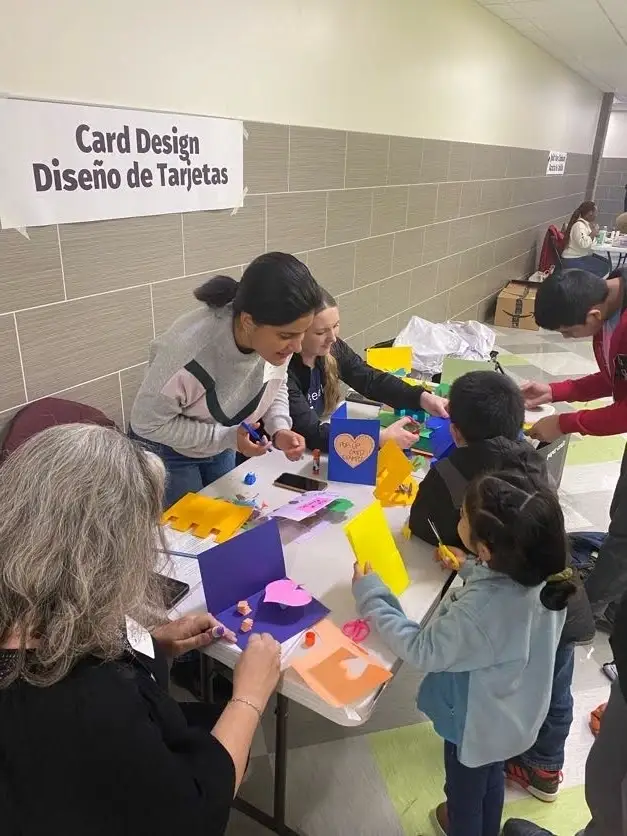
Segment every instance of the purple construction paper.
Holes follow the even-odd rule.
[[[208,611],[215,615],[235,606],[239,600],[249,599],[257,593],[262,593],[268,583],[286,577],[286,571],[278,525],[275,520],[269,520],[220,544],[198,555],[198,559],[206,603]]]
[[[311,627],[329,614],[330,610],[315,598],[307,605],[303,607],[288,607],[284,609],[279,605],[263,602],[265,588],[255,594],[246,597],[252,611],[247,617],[252,618],[254,623],[251,631],[247,633],[240,632],[243,617],[237,612],[235,604],[218,613],[213,613],[217,619],[236,634],[238,647],[245,648],[251,635],[257,633],[268,633],[281,643],[288,640],[299,633]]]

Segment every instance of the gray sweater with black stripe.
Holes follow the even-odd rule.
[[[228,449],[236,449],[237,428],[242,421],[255,422],[263,418],[265,429],[271,438],[278,430],[291,428],[286,380],[288,363],[278,367],[268,364],[256,353],[243,353],[236,345],[232,329],[232,307],[228,305],[221,309],[199,307],[177,319],[169,329],[151,343],[148,370],[134,402],[130,422],[133,431],[145,439],[168,446],[185,456],[200,458],[211,456]]]

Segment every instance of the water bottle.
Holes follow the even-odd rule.
[[[602,246],[604,243],[608,233],[607,227],[603,227],[598,234],[595,242],[597,246]]]

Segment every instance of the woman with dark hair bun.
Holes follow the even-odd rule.
[[[206,304],[178,318],[171,327],[151,344],[149,369],[134,402],[130,422],[130,435],[146,442],[163,460],[169,473],[165,501],[166,508],[188,492],[197,492],[234,467],[236,450],[247,458],[265,454],[272,446],[284,452],[290,460],[299,460],[306,446],[303,437],[291,430],[286,379],[290,356],[301,349],[302,339],[322,301],[321,291],[305,264],[290,254],[268,253],[255,259],[245,270],[240,283],[227,276],[212,277],[195,291],[195,298]],[[243,421],[257,429],[263,419],[263,435],[254,439],[242,425]]]

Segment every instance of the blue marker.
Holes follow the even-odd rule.
[[[258,433],[256,429],[246,422],[242,421],[241,425],[256,443],[265,444],[264,438]]]

